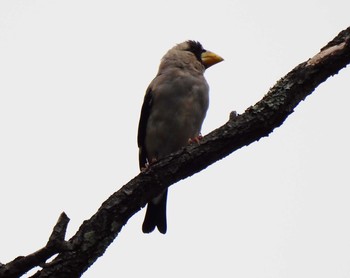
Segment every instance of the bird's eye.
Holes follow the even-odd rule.
[[[205,51],[200,43],[195,41],[188,41],[188,48],[187,50],[193,53],[200,62],[201,60],[201,54]]]

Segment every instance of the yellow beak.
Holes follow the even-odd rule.
[[[202,62],[205,67],[205,68],[209,68],[211,66],[220,62],[224,60],[223,58],[218,55],[214,53],[209,51],[206,51],[201,54],[201,56]]]

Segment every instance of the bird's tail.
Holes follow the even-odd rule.
[[[167,190],[162,193],[162,194],[158,196],[150,202],[148,203],[145,218],[143,223],[142,228],[143,233],[149,233],[151,232],[157,227],[160,233],[165,234],[167,229],[166,213],[167,191]]]

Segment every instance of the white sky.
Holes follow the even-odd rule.
[[[211,104],[202,130],[204,135],[225,122],[233,109],[240,113],[260,99],[276,81],[298,64],[311,57],[340,31],[350,25],[349,0],[321,1],[236,1],[232,0],[202,1],[156,1],[0,0],[0,183],[1,187],[0,206],[1,215],[0,262],[5,263],[20,255],[26,255],[44,246],[60,213],[64,210],[71,219],[67,238],[72,236],[83,221],[91,216],[104,200],[138,173],[136,136],[140,110],[145,90],[157,71],[161,56],[174,45],[188,39],[198,40],[207,48],[224,57],[225,61],[208,69],[206,76],[211,88]],[[296,109],[283,125],[268,137],[238,151],[200,173],[171,187],[168,202],[168,232],[165,236],[155,232],[148,236],[141,233],[144,210],[134,216],[105,254],[82,277],[265,277],[271,278],[350,277],[350,202],[348,109],[350,85],[350,71],[348,67],[322,85]]]

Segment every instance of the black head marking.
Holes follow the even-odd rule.
[[[187,40],[188,48],[187,50],[193,53],[200,62],[202,61],[201,58],[201,54],[206,51],[199,42],[193,41],[194,40],[189,40],[188,42]]]

